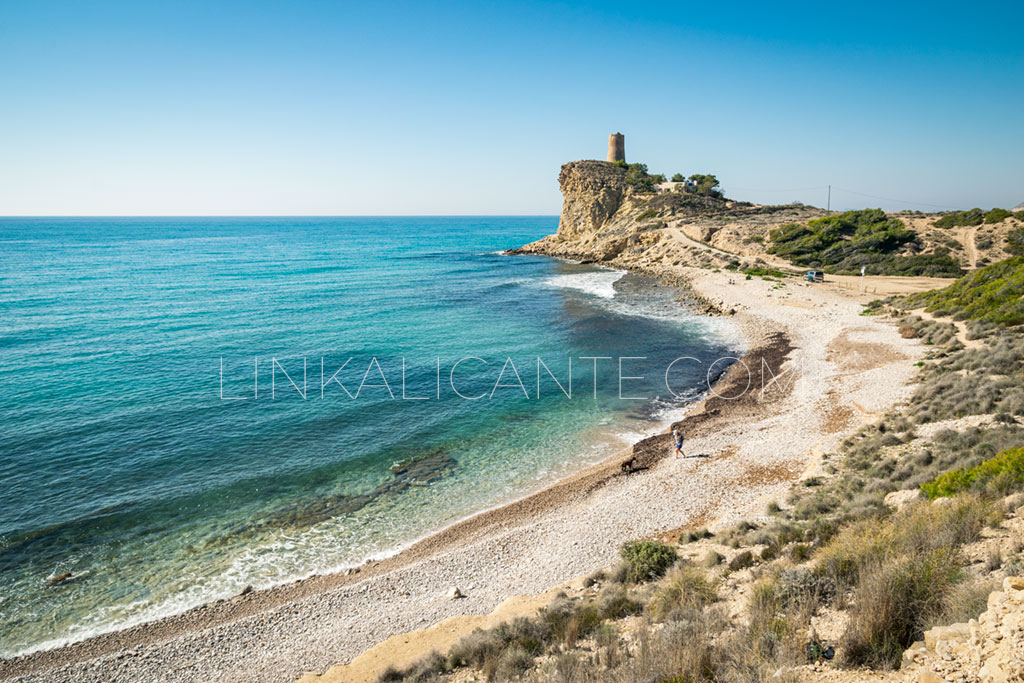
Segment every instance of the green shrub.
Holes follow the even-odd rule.
[[[658,216],[658,211],[654,209],[648,209],[643,212],[637,216],[636,221],[644,221]]]
[[[1006,251],[1015,256],[1024,256],[1024,227],[1019,227],[1008,232],[1005,239],[1006,245],[1005,247]]]
[[[624,161],[622,165],[626,168],[626,175],[625,179],[626,183],[641,193],[655,192],[655,185],[659,182],[656,176],[649,175],[646,165],[641,163],[625,164]]]
[[[957,319],[979,320],[1003,326],[1012,326],[1024,323],[1024,257],[1014,257],[977,270],[940,290],[916,294],[906,298],[906,304],[911,307],[927,306],[927,310],[942,316],[951,316]]]
[[[707,538],[711,538],[714,534],[705,527],[682,533],[679,540],[680,543],[688,542],[692,542]]]
[[[921,485],[922,493],[930,499],[955,495],[973,488],[982,489],[993,483],[1001,480],[1018,486],[1024,482],[1024,446],[1006,450],[972,468],[954,470],[941,475],[931,481]],[[1008,487],[1004,482],[999,493],[1005,494]]]
[[[677,561],[677,554],[675,549],[659,541],[633,541],[624,543],[620,551],[620,555],[627,565],[627,580],[634,582],[640,582],[645,581],[663,576],[668,568]]]
[[[984,221],[987,224],[992,224],[999,223],[1013,215],[1011,211],[999,208],[994,208],[985,214]]]
[[[860,520],[846,526],[815,555],[816,562],[815,573],[830,577],[839,585],[851,585],[857,582],[864,568],[875,562],[909,555],[918,556],[939,548],[955,548],[977,540],[983,527],[992,518],[993,509],[990,503],[978,497],[962,496],[943,506],[927,505],[912,506],[887,518],[875,517]]]
[[[979,208],[975,208],[970,210],[950,213],[933,222],[934,227],[945,228],[973,226],[981,225],[984,221],[987,214]]]
[[[741,271],[749,276],[771,277],[778,278],[782,278],[786,277],[787,273],[776,269],[759,267],[749,267],[751,268],[746,268]]]
[[[605,619],[620,619],[631,615],[640,614],[643,610],[643,604],[630,598],[626,591],[622,589],[617,590],[610,590],[603,592],[598,601],[597,605],[600,615]]]
[[[694,184],[693,191],[697,194],[721,198],[722,194],[719,188],[719,182],[716,176],[712,174],[693,174],[687,179]]]
[[[916,233],[906,228],[901,220],[888,217],[880,208],[846,212],[812,220],[805,224],[788,224],[771,231],[768,252],[786,258],[801,267],[821,268],[835,274],[859,274],[863,266],[868,274],[901,275],[954,276],[962,273],[958,262],[949,255],[948,249],[938,249],[931,253],[896,253],[906,251],[913,252],[921,247]]]

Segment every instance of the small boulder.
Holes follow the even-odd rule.
[[[458,599],[465,597],[465,596],[458,587],[453,586],[448,590],[446,594],[449,598],[453,600]]]
[[[245,596],[254,591],[254,589],[252,585],[246,585],[241,591],[238,596]]]
[[[901,510],[908,504],[917,500],[920,498],[920,489],[907,489],[905,490],[893,491],[886,495],[884,499],[884,504],[889,507],[895,510]]]

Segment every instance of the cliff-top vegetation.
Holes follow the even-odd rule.
[[[880,208],[845,212],[812,220],[805,224],[789,224],[771,231],[768,253],[784,257],[801,267],[818,268],[837,274],[860,274],[862,266],[868,274],[877,275],[930,276],[945,277],[959,276],[962,272],[958,262],[949,255],[948,249],[940,248],[922,254],[918,235],[897,218],[888,217]]]

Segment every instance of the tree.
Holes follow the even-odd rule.
[[[649,175],[648,170],[646,165],[641,163],[633,163],[626,166],[627,170],[625,179],[628,184],[632,186],[639,192],[647,193],[655,191],[656,177]]]
[[[723,195],[719,189],[719,182],[715,175],[709,174],[693,174],[688,178],[694,185],[694,191],[698,194],[720,198]]]
[[[676,173],[672,176],[671,181],[674,182],[683,182],[685,181],[685,177],[680,173]]]

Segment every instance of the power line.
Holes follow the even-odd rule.
[[[777,189],[750,188],[727,185],[727,186],[730,191],[735,190],[758,192],[796,192],[822,190],[826,189],[826,186],[798,188]]]
[[[954,209],[957,208],[946,205],[937,205],[924,202],[920,202],[883,197],[863,193],[836,186],[834,186],[837,190],[864,197],[885,201],[894,202],[902,204],[927,206],[932,208],[947,209]]]

